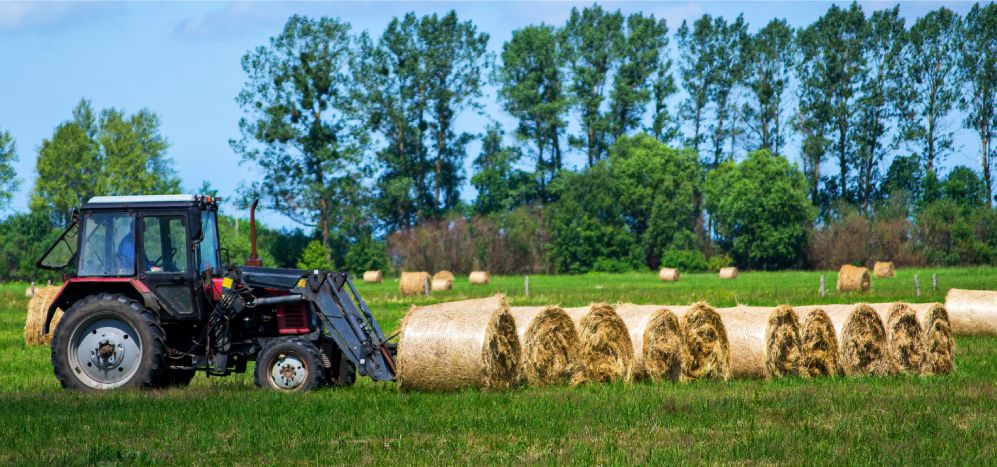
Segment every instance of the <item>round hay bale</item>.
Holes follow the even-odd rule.
[[[628,329],[635,359],[632,372],[634,380],[643,379],[677,381],[681,376],[682,348],[681,330],[678,319],[668,308],[655,305],[641,305],[625,304],[619,306],[616,311]]]
[[[469,276],[469,283],[477,285],[482,285],[489,284],[490,280],[490,274],[486,271],[472,271]]]
[[[517,334],[521,349],[521,374],[530,385],[537,386],[569,384],[576,370],[576,356],[579,344],[579,338],[573,322],[564,310],[556,306],[545,307],[511,307],[510,312],[515,321]]]
[[[729,342],[726,330],[718,313],[706,303],[701,302],[689,307],[672,307],[671,309],[679,318],[683,344],[682,371],[681,381],[691,381],[708,378],[726,380],[731,376],[730,362],[731,358]]]
[[[634,361],[633,348],[626,326],[623,321],[610,305],[602,303],[583,307],[565,309],[577,329],[580,342],[577,355],[578,369],[572,379],[572,385],[593,382],[631,381]]]
[[[50,345],[53,334],[43,334],[44,322],[49,307],[62,287],[60,286],[48,286],[46,287],[36,287],[35,292],[28,303],[28,309],[23,334],[26,345]],[[54,330],[64,311],[57,309],[50,326],[50,331]]]
[[[873,273],[876,278],[891,278],[895,277],[895,267],[893,262],[884,262],[878,261],[874,263]]]
[[[402,320],[397,359],[397,381],[401,389],[430,390],[454,390],[467,387],[502,390],[511,387],[519,381],[520,348],[515,325],[504,296],[499,295],[488,298],[459,301],[412,308]]]
[[[896,373],[896,367],[890,355],[884,326],[881,319],[874,309],[865,304],[852,305],[844,304],[842,305],[825,305],[801,307],[796,308],[802,313],[816,309],[821,309],[826,312],[834,327],[839,352],[838,359],[843,373],[848,376],[859,375],[888,375]]]
[[[717,309],[726,330],[730,348],[730,358],[731,376],[737,378],[776,378],[786,376],[804,376],[809,374],[801,369],[801,357],[798,318],[792,307],[784,305],[776,308],[740,306],[732,308]]]
[[[383,282],[383,274],[379,269],[374,271],[365,271],[363,274],[363,281],[367,283],[379,283]]]
[[[668,281],[670,282],[679,280],[679,270],[675,268],[662,268],[659,272],[659,279],[663,281]]]
[[[737,278],[739,272],[736,267],[725,267],[720,269],[719,274],[719,279],[733,279]]]
[[[826,312],[819,308],[799,313],[800,325],[800,346],[802,359],[801,366],[811,377],[832,376],[839,374],[838,347],[834,325],[832,323]]]
[[[923,332],[915,310],[902,303],[870,304],[879,315],[885,325],[888,348],[891,357],[900,372],[912,374],[921,374],[924,360]]]
[[[434,278],[431,282],[431,291],[445,291],[452,290],[453,286],[453,279],[436,279]]]
[[[426,272],[402,272],[400,279],[400,291],[401,295],[428,295],[430,290],[430,275]]]
[[[455,277],[453,273],[447,270],[442,270],[433,275],[432,280],[445,280],[454,281]]]
[[[963,335],[978,335],[997,336],[997,291],[956,289],[952,288],[947,294],[945,304],[953,333],[958,336]]]
[[[871,287],[871,283],[868,268],[862,267],[858,267],[846,264],[841,267],[838,274],[837,283],[837,292],[860,291],[869,291]]]
[[[914,304],[910,305],[918,314],[919,320],[921,325],[923,345],[925,352],[923,374],[946,374],[954,370],[954,340],[946,308],[938,303],[928,303],[926,304]]]

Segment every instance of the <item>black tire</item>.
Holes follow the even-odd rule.
[[[254,373],[254,382],[260,388],[284,392],[302,392],[314,389],[322,385],[324,380],[324,370],[320,352],[316,346],[299,338],[290,338],[271,341],[260,352],[257,358]],[[275,371],[276,366],[284,369]],[[275,376],[279,372],[283,374]]]
[[[120,294],[102,293],[86,297],[72,305],[60,321],[54,332],[51,348],[51,359],[56,377],[64,388],[94,392],[98,392],[121,388],[154,388],[159,386],[167,368],[165,334],[157,315],[147,309],[137,301]],[[94,368],[93,362],[83,362],[80,358],[81,349],[86,352],[83,339],[91,339],[90,333],[82,332],[101,323],[119,323],[124,330],[117,335],[123,344],[131,337],[129,345],[134,346],[128,356],[129,371],[116,380],[112,376],[106,380],[91,377],[90,368]],[[119,354],[114,353],[114,345],[109,345],[112,349],[109,357],[97,365],[106,363],[113,367],[118,365],[112,361]],[[106,370],[105,375],[111,375],[114,371]],[[92,335],[98,336],[95,328]]]

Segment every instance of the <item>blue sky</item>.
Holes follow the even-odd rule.
[[[26,211],[39,144],[61,122],[69,118],[72,107],[83,97],[91,99],[95,108],[117,107],[132,113],[145,106],[162,117],[162,131],[171,143],[169,151],[186,190],[194,190],[207,179],[225,196],[232,197],[241,182],[255,178],[253,167],[241,164],[227,142],[238,135],[237,123],[241,113],[234,100],[245,79],[239,61],[247,50],[266,43],[291,14],[337,16],[351,24],[355,32],[366,30],[376,37],[391,19],[412,10],[419,14],[456,10],[462,19],[469,19],[490,36],[490,50],[497,52],[515,29],[534,23],[563,24],[573,6],[585,7],[591,2],[430,2],[226,3],[54,3],[0,2],[0,128],[10,131],[17,142],[20,158],[17,167],[22,186],[11,207],[15,211]],[[630,12],[640,11],[666,19],[672,33],[683,20],[692,20],[705,13],[732,18],[742,12],[753,31],[775,17],[786,18],[794,27],[811,23],[825,11],[831,2],[602,2],[603,7]],[[493,89],[488,88],[482,101],[485,106],[483,114],[466,113],[460,117],[459,130],[478,132],[494,119],[510,130],[514,124],[495,102]],[[978,171],[977,147],[972,133],[962,129],[957,114],[947,124],[956,131],[956,151],[943,165],[967,165]],[[901,3],[901,11],[910,25],[916,17],[940,6],[940,2]],[[273,213],[262,213],[263,221],[279,226],[293,226],[293,222]],[[866,12],[894,6],[895,2],[860,2]],[[945,2],[945,6],[963,15],[973,4]],[[785,152],[797,161],[798,145],[792,140]],[[462,193],[465,199],[473,198],[474,190],[468,186]],[[571,165],[583,163],[580,153],[568,160]],[[479,145],[469,147],[469,164]]]

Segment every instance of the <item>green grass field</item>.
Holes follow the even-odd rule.
[[[287,396],[256,390],[247,375],[208,379],[200,374],[189,389],[86,395],[62,391],[52,374],[47,347],[25,348],[21,337],[26,309],[23,284],[0,285],[0,464],[161,463],[406,464],[690,462],[694,463],[993,464],[997,455],[997,338],[958,337],[955,373],[946,376],[645,384],[517,389],[509,392],[399,393],[393,384],[362,381],[355,387]],[[397,296],[397,278],[378,285],[362,284],[360,290],[387,331],[393,330],[410,305],[506,293],[512,305],[557,303],[573,307],[595,301],[676,304],[705,300],[717,306],[833,303],[865,301],[943,301],[947,288],[993,288],[997,283],[997,268],[901,270],[895,279],[874,279],[872,293],[839,295],[833,291],[837,273],[824,273],[830,293],[818,296],[819,272],[746,273],[734,281],[721,281],[712,274],[687,274],[677,283],[660,283],[652,273],[530,276],[531,297],[523,297],[523,277],[498,277],[488,286],[472,286],[459,277],[454,291],[416,299]],[[915,298],[912,275],[919,274],[923,295]],[[938,291],[931,288],[931,273],[937,273]]]

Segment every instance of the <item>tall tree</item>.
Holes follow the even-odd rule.
[[[692,126],[692,135],[686,139],[686,145],[698,152],[705,139],[703,129],[706,118],[706,108],[710,101],[710,91],[713,87],[713,81],[716,77],[717,59],[713,39],[715,35],[713,18],[708,15],[704,15],[693,23],[692,28],[685,20],[676,32],[677,43],[680,52],[679,67],[683,87],[687,95],[680,108],[681,118]]]
[[[961,19],[949,9],[942,7],[918,18],[909,30],[903,52],[903,85],[898,87],[899,96],[896,103],[901,117],[899,137],[909,143],[919,156],[927,171],[934,173],[936,161],[944,158],[953,148],[953,133],[946,125],[946,118],[958,102],[959,88],[957,77],[959,62],[959,49]]]
[[[772,154],[780,155],[782,146],[786,139],[785,124],[783,118],[785,95],[791,83],[793,69],[796,62],[793,30],[784,19],[773,19],[767,25],[751,36],[746,59],[746,84],[753,98],[751,102],[744,105],[742,112],[748,127],[754,138],[754,147],[758,149],[768,149]]]
[[[499,86],[498,95],[504,109],[517,119],[516,135],[519,140],[532,142],[528,152],[535,162],[536,173],[540,190],[544,191],[547,184],[562,167],[562,152],[560,138],[566,127],[564,119],[569,103],[564,91],[564,69],[566,65],[566,55],[560,51],[559,34],[552,26],[538,25],[513,31],[511,39],[503,45],[500,65],[494,73]]]
[[[848,200],[848,175],[854,149],[849,143],[854,130],[853,124],[862,73],[864,37],[866,31],[865,16],[858,4],[853,3],[847,10],[833,4],[821,18],[798,33],[797,40],[801,55],[797,73],[800,78],[800,110],[812,127],[833,135],[829,145],[836,155],[839,170],[838,179],[839,198]]]
[[[673,60],[666,53],[661,57],[661,61],[658,65],[652,89],[653,109],[653,115],[651,126],[645,130],[662,142],[670,143],[680,137],[680,128],[676,116],[669,111],[667,100],[678,91],[672,71]]]
[[[474,203],[474,211],[479,214],[488,214],[496,212],[507,212],[532,200],[535,193],[535,187],[530,174],[514,167],[520,155],[514,148],[503,146],[503,132],[498,124],[490,125],[483,139],[481,152],[474,162],[475,173],[470,180],[478,193]]]
[[[0,129],[0,210],[5,210],[9,207],[15,193],[20,185],[16,171],[13,165],[18,159],[17,150],[15,141],[8,131]]]
[[[619,58],[619,66],[614,75],[609,107],[610,119],[609,126],[613,141],[639,127],[647,106],[654,94],[654,79],[658,69],[666,63],[668,39],[668,28],[665,20],[656,20],[653,15],[646,17],[638,12],[627,17],[625,36],[620,43]]]
[[[280,34],[271,38],[268,45],[258,47],[242,56],[242,68],[248,77],[236,100],[246,114],[239,122],[241,139],[229,141],[235,152],[261,169],[262,179],[248,187],[248,195],[264,197],[270,207],[304,225],[317,227],[324,245],[330,245],[334,229],[358,220],[355,203],[360,189],[357,172],[363,132],[353,130],[355,123],[350,107],[349,66],[353,55],[348,23],[326,17],[315,19],[295,15],[289,18]]]
[[[609,129],[609,120],[603,109],[611,72],[618,64],[621,45],[625,39],[623,24],[625,20],[620,12],[607,12],[597,4],[579,11],[574,7],[565,28],[565,41],[564,50],[570,62],[571,78],[571,96],[580,116],[580,125],[583,135],[573,140],[585,149],[590,167],[608,152],[607,133]]]
[[[708,94],[714,108],[713,120],[710,126],[713,151],[713,165],[717,165],[727,158],[724,153],[725,144],[729,138],[731,142],[730,158],[732,159],[738,133],[739,135],[737,109],[734,93],[743,80],[745,69],[745,49],[748,44],[747,24],[743,21],[743,16],[739,15],[733,22],[729,23],[719,16],[714,19],[712,44],[715,51],[714,56],[717,62],[714,71],[715,75],[708,90]]]
[[[960,107],[967,113],[963,126],[974,130],[980,139],[982,172],[987,206],[993,207],[993,188],[992,171],[997,151],[993,146],[993,139],[997,130],[997,4],[990,3],[984,6],[975,4],[967,14],[961,38],[960,63],[960,75],[966,89],[960,100]]]

